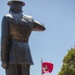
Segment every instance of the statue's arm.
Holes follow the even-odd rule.
[[[9,25],[8,20],[6,16],[4,16],[2,20],[2,23],[1,34],[2,32],[1,37],[1,56],[2,66],[3,68],[7,68],[7,66],[9,58],[8,55],[9,57],[9,49],[8,51],[9,45]]]
[[[34,20],[33,22],[34,28],[33,26],[33,31],[44,31],[46,29],[44,25],[38,21]]]
[[[31,16],[27,15],[24,16],[29,20],[30,20],[31,23],[32,21],[32,31],[44,31],[46,29],[44,25],[38,21],[34,20],[35,19]]]

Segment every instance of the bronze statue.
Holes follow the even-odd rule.
[[[10,7],[9,14],[7,14],[3,17],[2,22],[2,28],[1,43],[1,56],[2,66],[6,71],[6,75],[31,75],[29,74],[30,72],[30,65],[34,64],[33,63],[33,60],[32,59],[30,50],[28,42],[29,41],[29,37],[32,31],[44,31],[45,29],[45,28],[42,23],[40,23],[32,18],[31,16],[25,15],[22,14],[23,10],[22,12],[22,8],[25,4],[25,3],[19,0],[12,0],[8,2],[8,4]]]

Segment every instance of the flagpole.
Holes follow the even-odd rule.
[[[41,57],[41,75],[43,75],[42,72],[42,62],[43,62]]]

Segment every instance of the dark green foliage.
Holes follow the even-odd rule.
[[[59,73],[57,74],[60,75],[75,75],[75,48],[70,48],[72,49],[68,50],[68,52],[66,56],[65,56],[63,60],[63,64],[61,69]]]

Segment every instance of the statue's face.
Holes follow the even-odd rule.
[[[21,3],[19,2],[13,2],[11,6],[13,8],[17,10],[21,9],[22,7]]]
[[[17,11],[20,7],[21,6],[16,5],[14,6]]]
[[[22,6],[20,2],[13,2],[11,6],[10,7],[10,11],[16,13],[22,13],[23,11],[22,10]]]

